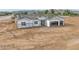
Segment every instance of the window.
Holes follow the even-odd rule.
[[[22,27],[23,26],[26,26],[26,22],[21,22]]]
[[[38,21],[35,21],[34,24],[38,24]]]

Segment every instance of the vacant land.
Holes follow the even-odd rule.
[[[6,50],[13,49],[20,49],[18,50],[23,49],[23,50],[27,49],[34,50],[40,49],[45,50],[49,49],[47,50],[52,49],[50,50],[55,49],[55,50],[70,49],[79,49],[79,17],[65,17],[65,24],[64,26],[56,27],[48,27],[50,28],[46,27],[33,28],[23,29],[17,29],[15,24],[12,20],[7,18],[9,21],[6,22],[0,21],[0,49],[5,49],[3,50],[8,49]],[[6,20],[5,16],[4,19]]]

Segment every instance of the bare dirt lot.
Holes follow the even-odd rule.
[[[21,49],[26,50],[26,49],[29,50],[40,50],[38,49],[43,50],[55,50],[70,49],[79,49],[79,17],[65,17],[65,24],[64,26],[56,27],[48,27],[50,28],[46,27],[33,28],[25,29],[17,29],[15,23],[10,20],[11,21],[4,22],[0,21],[0,49],[7,50],[11,49],[12,50],[16,49],[21,50]]]

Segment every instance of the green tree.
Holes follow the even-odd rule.
[[[45,14],[46,14],[50,11],[47,10],[45,10]]]
[[[54,14],[55,10],[54,12],[54,9],[51,9],[51,13]]]
[[[65,10],[63,14],[64,16],[68,16],[72,14],[71,13],[70,10]]]

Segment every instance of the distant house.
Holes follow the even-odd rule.
[[[39,17],[35,18],[37,17],[32,18],[28,17],[19,17],[21,18],[17,18],[16,23],[17,28],[27,28],[34,27],[45,26],[49,27],[54,26],[63,26],[64,24],[64,19],[60,17],[54,17],[50,18],[46,17]]]

